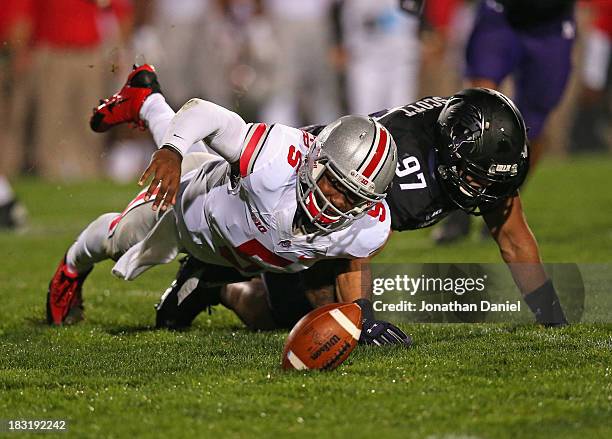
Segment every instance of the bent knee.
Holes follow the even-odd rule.
[[[152,210],[151,203],[145,203],[129,211],[123,215],[119,214],[112,221],[107,232],[108,236],[106,243],[108,255],[114,260],[118,259],[130,248],[144,239],[154,226],[157,220],[157,213]]]
[[[222,303],[228,308],[235,312],[242,322],[251,330],[268,330],[275,329],[277,326],[274,320],[269,306],[266,289],[261,279],[258,278],[248,282],[241,282],[227,285],[222,293],[221,298]]]

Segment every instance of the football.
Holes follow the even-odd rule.
[[[320,307],[305,315],[293,328],[287,338],[284,348],[282,359],[282,368],[288,370],[292,369],[303,370],[310,369],[333,370],[346,360],[357,344],[361,333],[361,308],[355,303],[336,303]]]

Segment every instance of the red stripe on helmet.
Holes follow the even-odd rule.
[[[380,135],[377,147],[375,153],[363,172],[362,175],[367,178],[370,178],[372,174],[377,167],[381,160],[385,154],[387,143],[387,138],[388,138],[386,129],[376,128],[380,131]]]
[[[240,167],[240,173],[242,177],[246,177],[248,173],[249,164],[258,144],[266,130],[266,124],[260,123],[255,129],[242,154],[239,161]]]

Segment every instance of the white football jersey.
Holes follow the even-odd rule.
[[[390,216],[386,202],[377,204],[372,210],[344,229],[325,235],[295,233],[293,224],[296,211],[300,208],[296,194],[297,171],[314,137],[306,132],[279,124],[271,125],[260,123],[250,125],[243,145],[239,163],[241,181],[235,189],[228,183],[201,192],[188,207],[183,206],[181,214],[189,236],[181,238],[186,249],[194,256],[206,262],[234,267],[245,274],[255,274],[263,271],[286,272],[296,272],[306,269],[321,258],[346,258],[367,257],[383,245],[390,233]],[[184,180],[197,178],[198,169],[185,175]]]

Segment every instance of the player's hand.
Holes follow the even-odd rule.
[[[412,345],[412,340],[410,336],[404,333],[401,329],[389,322],[374,319],[374,313],[371,302],[367,299],[362,298],[354,301],[362,310],[362,329],[359,343],[369,345],[391,345],[396,344],[408,347]]]
[[[138,183],[141,187],[152,175],[152,179],[144,198],[146,202],[155,194],[155,199],[152,208],[154,210],[160,209],[165,210],[176,202],[176,196],[180,182],[182,156],[177,152],[172,149],[162,147],[153,154],[149,165],[140,178]]]
[[[389,322],[378,320],[362,320],[362,330],[359,342],[360,344],[373,345],[388,345],[397,344],[409,347],[412,343],[412,339],[400,329]]]

